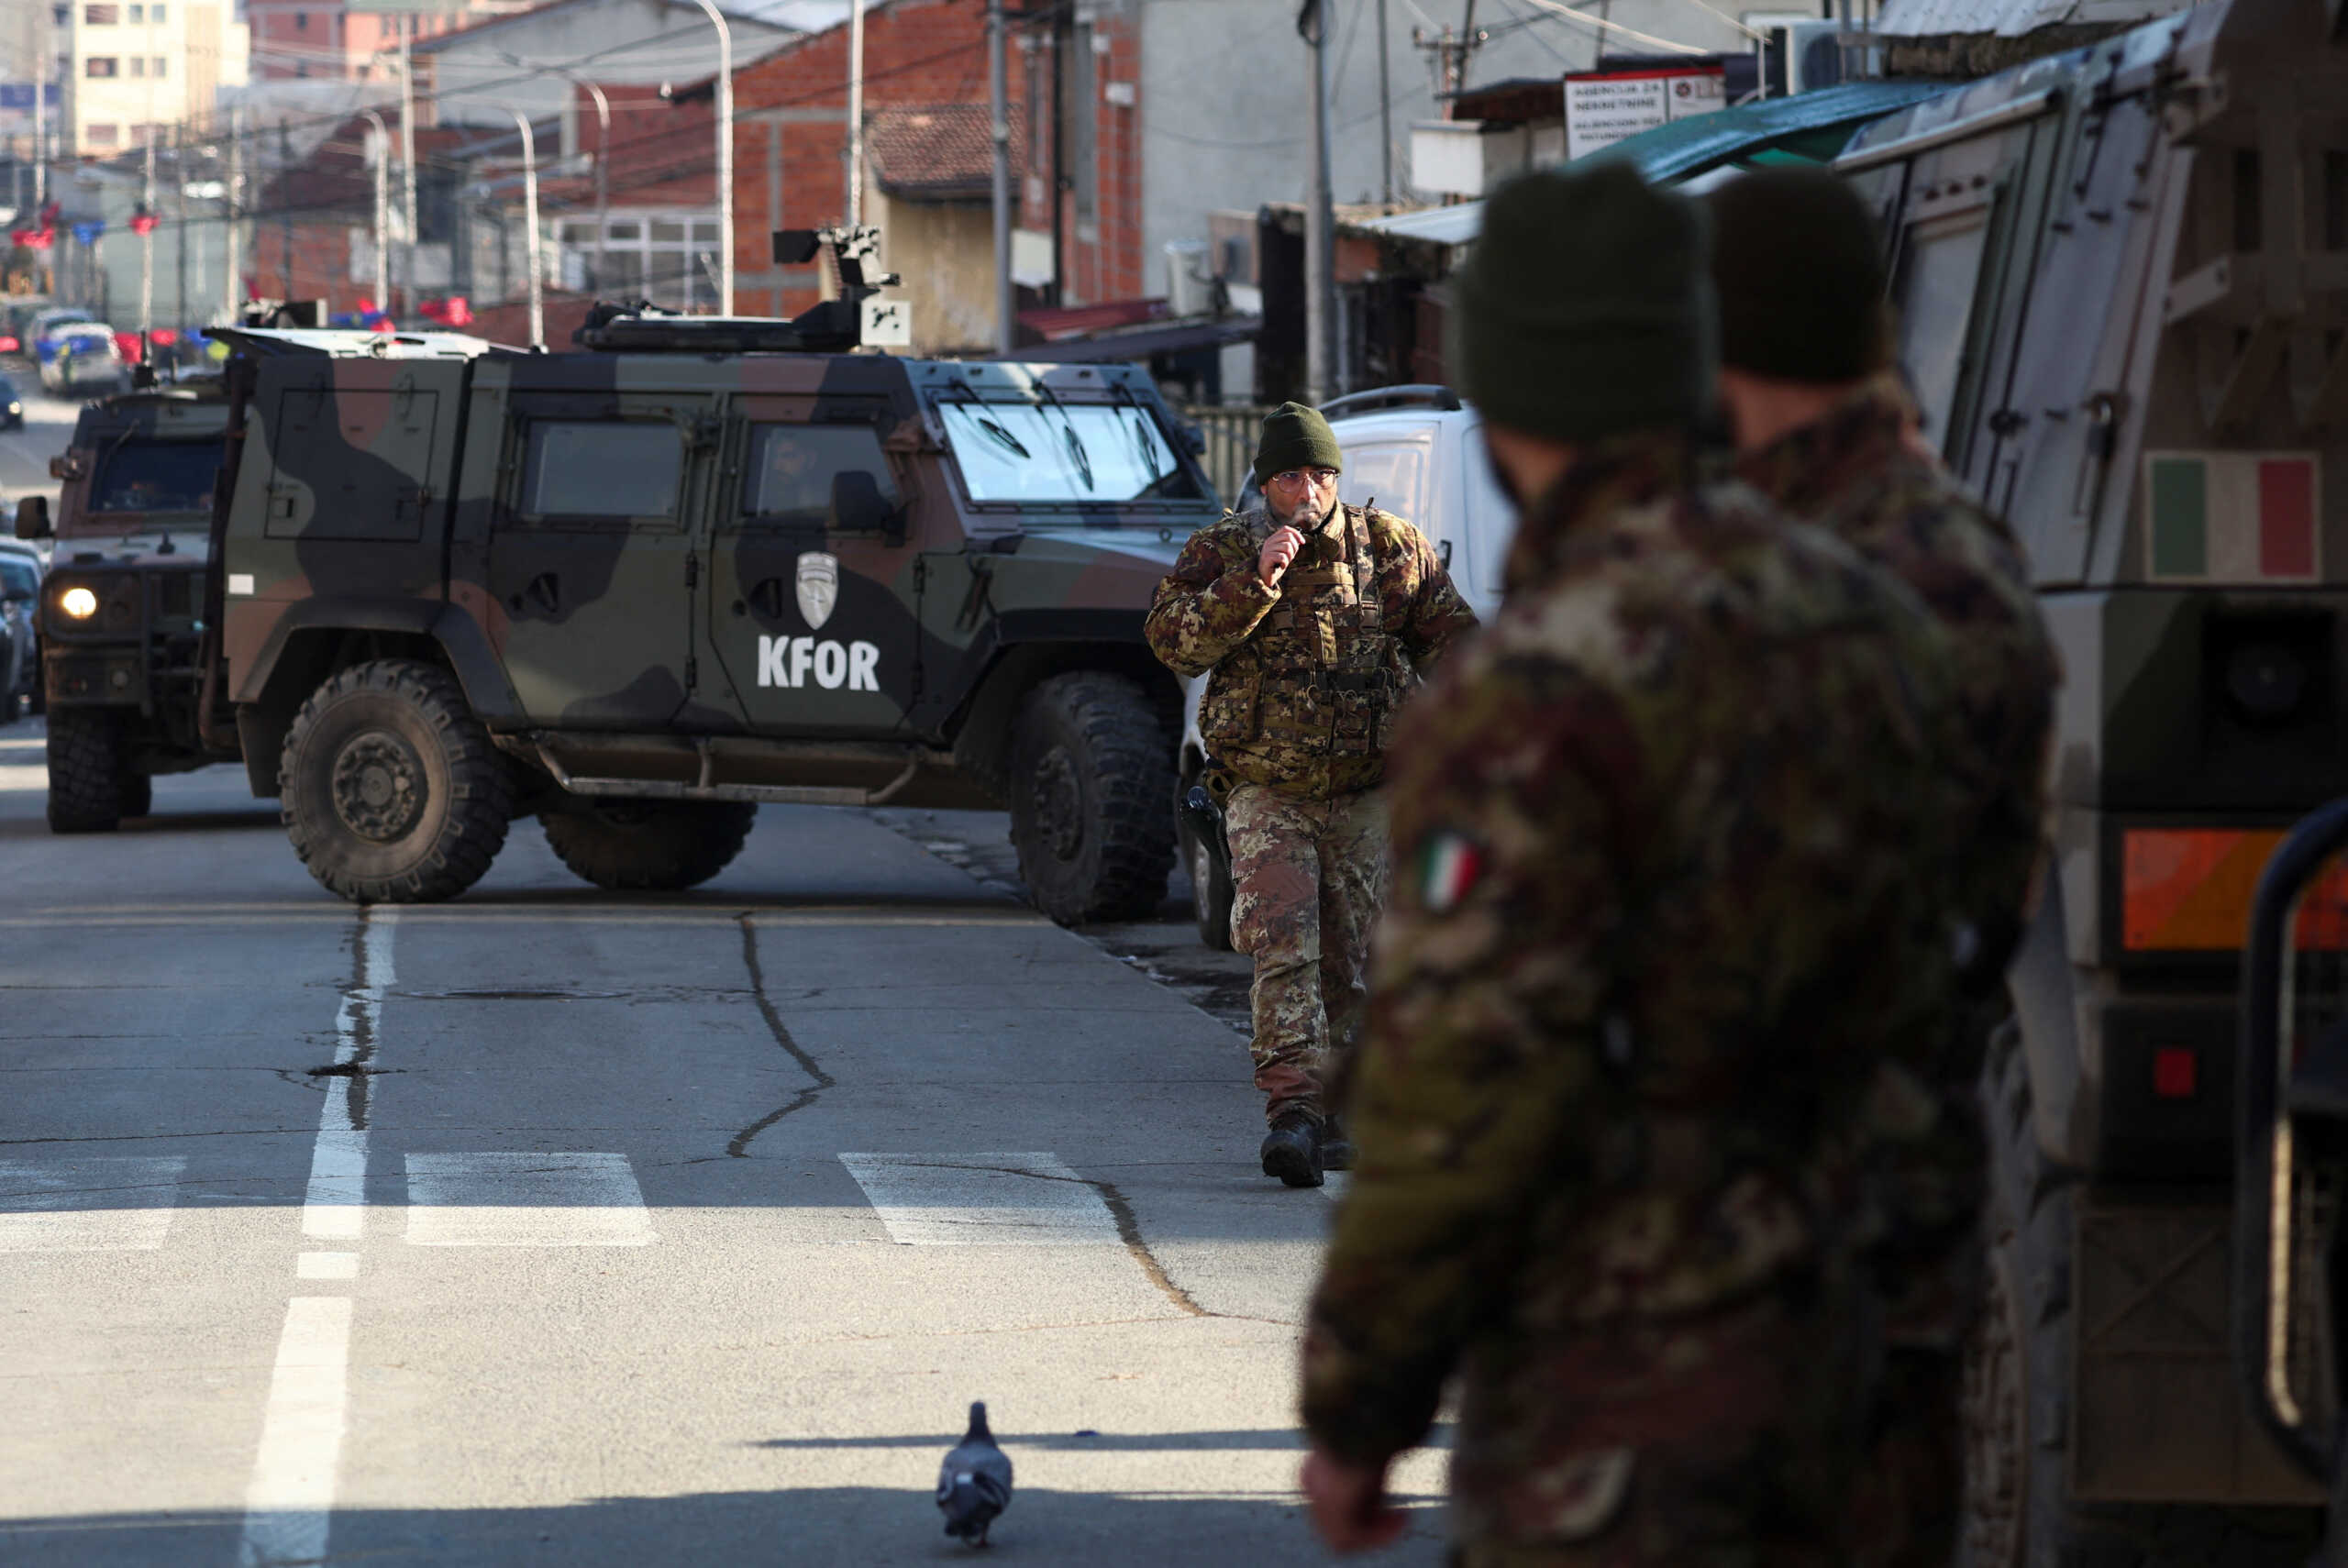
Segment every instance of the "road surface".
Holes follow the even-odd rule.
[[[1089,939],[1044,922],[1001,889],[1001,817],[767,807],[740,861],[692,895],[624,899],[577,883],[524,823],[476,891],[448,905],[360,911],[316,887],[236,769],[158,780],[155,815],[106,836],[54,838],[42,823],[41,732],[29,718],[0,729],[0,851],[11,870],[0,931],[0,1562],[185,1567],[275,1562],[899,1564],[955,1561],[927,1493],[969,1399],[985,1398],[1019,1474],[992,1555],[1030,1563],[1251,1564],[1321,1562],[1294,1490],[1293,1375],[1301,1313],[1336,1192],[1288,1191],[1255,1170],[1260,1116],[1239,1034],[1192,1003],[1245,966],[1197,951],[1184,914]],[[1371,1562],[1422,1567],[1441,1561],[1441,1454],[1421,1453],[1399,1472],[1416,1513],[1411,1539]],[[1152,978],[1187,947],[1187,983]]]

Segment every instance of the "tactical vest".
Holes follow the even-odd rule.
[[[1280,580],[1281,598],[1242,645],[1213,668],[1201,710],[1202,732],[1210,751],[1222,759],[1237,750],[1303,761],[1323,757],[1383,754],[1395,713],[1414,676],[1400,639],[1385,629],[1379,566],[1372,549],[1367,509],[1344,507],[1342,519],[1312,533]]]

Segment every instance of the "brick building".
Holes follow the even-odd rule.
[[[1062,11],[1014,22],[1008,88],[1021,142],[1015,149],[1022,253],[1045,259],[1028,272],[1039,297],[1069,305],[1133,298],[1146,291],[1140,237],[1140,154],[1134,116],[1135,44],[1127,23],[1114,16],[1078,24]],[[736,72],[737,304],[740,311],[793,314],[821,298],[825,280],[818,267],[777,269],[770,260],[770,231],[837,223],[847,210],[847,28],[843,24],[814,33]],[[865,82],[869,176],[888,201],[921,201],[923,185],[968,181],[967,109],[989,104],[984,0],[877,0],[866,22]],[[907,164],[906,150],[920,144],[911,116],[950,115],[957,131],[934,142],[934,151],[953,164],[931,175]],[[913,279],[946,263],[919,250],[920,237],[910,232],[882,240],[888,265]],[[907,225],[953,237],[936,242],[967,248],[967,225]],[[991,305],[980,333],[958,304],[956,336],[991,338]],[[675,94],[681,107],[707,102],[714,84],[704,81]],[[893,152],[883,168],[869,156],[876,127]],[[1056,151],[1062,171],[1057,226],[1051,198]],[[965,184],[953,202],[976,199]]]

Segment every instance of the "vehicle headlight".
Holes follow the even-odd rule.
[[[20,413],[22,409],[21,402],[12,402],[7,404],[7,412],[11,414]]]
[[[82,586],[75,586],[66,589],[56,601],[62,614],[75,620],[87,620],[95,614],[99,602],[97,597],[91,589]]]

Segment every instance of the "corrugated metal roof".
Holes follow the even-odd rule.
[[[1947,83],[1868,80],[1751,104],[1673,123],[1620,141],[1593,157],[1631,159],[1652,182],[1674,183],[1794,145],[1811,157],[1829,157],[1861,127],[1922,100],[1951,90]],[[1352,222],[1344,227],[1387,237],[1450,246],[1470,243],[1481,230],[1481,200]]]
[[[1896,38],[1990,34],[2016,38],[2046,27],[2067,25],[2125,28],[2188,9],[2194,0],[1888,0],[1871,30]]]

